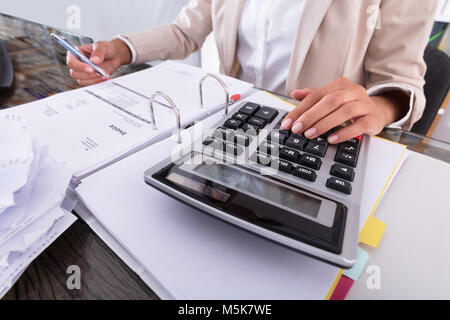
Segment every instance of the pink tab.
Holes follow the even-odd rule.
[[[340,279],[330,299],[331,300],[345,300],[346,295],[347,295],[351,288],[354,282],[353,280],[343,275]]]

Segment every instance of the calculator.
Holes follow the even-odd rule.
[[[334,130],[312,140],[281,129],[281,124],[292,106],[266,93],[258,93],[237,105],[205,134],[201,140],[194,142],[191,149],[183,154],[166,160],[146,171],[144,175],[146,183],[174,198],[233,225],[283,246],[327,263],[344,268],[351,268],[356,263],[359,228],[360,206],[367,154],[367,136],[357,137],[339,145],[328,145],[327,138]]]

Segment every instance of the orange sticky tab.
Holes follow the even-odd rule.
[[[240,100],[241,99],[241,95],[240,94],[236,94],[232,96],[231,96],[230,100],[233,102],[236,102]]]

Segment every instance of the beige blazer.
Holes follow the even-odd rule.
[[[421,118],[426,103],[423,90],[426,67],[422,56],[430,35],[435,11],[437,7],[437,0],[308,0],[299,27],[292,55],[287,82],[287,94],[295,89],[322,86],[340,77],[345,77],[369,89],[382,84],[399,84],[408,86],[414,90],[415,98],[412,115],[403,128],[409,130],[415,122]],[[162,59],[182,59],[201,48],[206,37],[214,31],[221,64],[221,73],[235,77],[239,76],[240,66],[237,56],[237,32],[243,6],[245,0],[193,0],[181,12],[173,23],[143,31],[125,35],[137,50],[137,63]]]

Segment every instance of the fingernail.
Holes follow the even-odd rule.
[[[290,118],[286,118],[282,123],[281,127],[283,130],[287,130],[291,127],[292,123],[292,120]]]
[[[311,137],[313,136],[317,133],[317,129],[316,128],[312,128],[310,129],[305,132],[305,136],[307,137]]]
[[[300,122],[296,122],[293,127],[292,130],[292,132],[296,133],[300,133],[301,132],[303,128],[303,124]]]
[[[89,67],[88,67],[84,70],[89,73],[93,73],[94,72],[93,68]]]
[[[333,135],[328,138],[328,142],[332,144],[336,142],[338,140],[338,136],[337,135]]]
[[[95,63],[96,63],[101,59],[97,56],[95,56],[91,58],[91,61]]]

